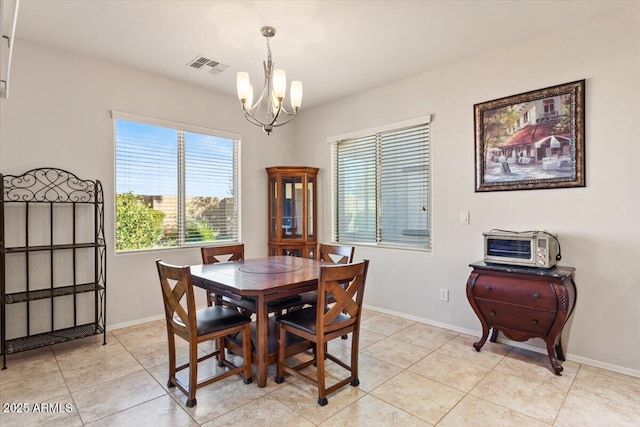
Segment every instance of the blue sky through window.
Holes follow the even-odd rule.
[[[178,130],[149,124],[116,119],[116,193],[131,191],[136,194],[149,195],[177,195],[178,177]],[[195,196],[224,198],[232,196],[232,188],[234,143],[232,139],[185,131],[185,188],[187,197]]]

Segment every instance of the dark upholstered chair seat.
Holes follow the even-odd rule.
[[[242,324],[251,322],[251,318],[236,311],[222,306],[213,306],[202,309],[196,311],[196,329],[199,336],[242,325]],[[174,320],[178,325],[185,326],[179,317],[174,317]]]
[[[310,334],[316,334],[316,319],[317,311],[315,306],[290,312],[284,315],[276,317],[276,321],[304,331]],[[333,323],[340,323],[338,322],[349,320],[351,317],[343,313],[338,315]],[[325,309],[325,313],[328,309],[328,308]]]
[[[301,299],[302,299],[300,295],[293,295],[281,298],[268,302],[268,310],[270,313],[275,312],[280,312],[296,305],[300,304]],[[227,297],[223,297],[223,301],[233,306],[236,306],[244,309],[252,313],[256,313],[256,300],[254,297],[246,296],[242,296],[240,300],[232,299]]]

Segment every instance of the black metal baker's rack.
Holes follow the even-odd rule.
[[[65,170],[54,168],[37,168],[20,175],[0,175],[0,282],[0,353],[3,357],[2,369],[6,369],[6,355],[103,333],[103,344],[106,344],[106,245],[104,235],[104,202],[102,185],[99,180],[83,180]],[[23,324],[15,313],[9,318],[7,308],[14,304],[24,304],[20,310],[26,314]],[[12,339],[7,337],[7,319],[23,333],[14,332]],[[8,282],[7,271],[13,261],[18,268],[12,270],[11,278],[17,283]],[[50,311],[49,328],[43,323],[42,313]],[[59,310],[69,306],[73,307],[71,313]],[[43,252],[49,262],[42,262]],[[90,298],[80,298],[81,294],[88,294]],[[20,277],[16,279],[16,271]]]

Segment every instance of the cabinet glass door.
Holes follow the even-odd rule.
[[[280,197],[280,207],[282,214],[281,226],[283,239],[293,239],[302,237],[303,229],[302,216],[303,212],[302,199],[302,177],[298,176],[288,176],[282,177]]]
[[[270,231],[269,231],[271,239],[278,239],[278,226],[277,211],[278,213],[277,204],[277,180],[275,177],[271,177],[269,185],[270,198],[269,215]]]
[[[314,197],[314,178],[309,177],[307,181],[307,218],[308,236],[312,238],[315,234],[314,225],[314,219],[313,214],[314,210],[313,207],[315,202]]]

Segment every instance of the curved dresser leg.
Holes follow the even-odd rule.
[[[553,342],[551,341],[547,341],[547,350],[549,358],[550,361],[555,374],[561,376],[561,372],[563,371],[563,368],[556,357],[555,349],[556,351],[556,349]]]
[[[483,334],[480,340],[474,343],[473,346],[478,353],[482,347],[485,343],[488,337],[489,333],[489,328],[487,325],[483,325]]]

